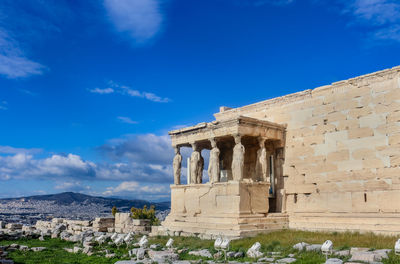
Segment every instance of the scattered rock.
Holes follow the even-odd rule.
[[[335,258],[331,258],[327,260],[326,260],[325,264],[343,264],[343,261],[341,259]]]
[[[296,244],[293,246],[293,250],[294,249],[301,251],[303,250],[308,246],[310,245],[304,242],[301,242]]]
[[[82,251],[83,249],[80,247],[75,246],[73,249],[73,253],[78,253]]]
[[[201,249],[203,250],[191,251],[187,254],[191,255],[198,256],[202,257],[211,258],[213,257],[209,251],[208,249]]]
[[[350,250],[340,250],[342,251],[338,251],[334,252],[334,255],[341,256],[349,256],[350,254]]]
[[[115,253],[109,253],[111,254],[106,254],[105,257],[108,258],[114,258],[115,257]]]
[[[64,250],[70,253],[74,253],[74,249],[72,248],[64,248]]]
[[[365,252],[369,251],[369,248],[360,248],[352,247],[350,250],[350,255],[352,255],[357,252]]]
[[[175,261],[179,259],[179,255],[173,252],[169,251],[156,251],[150,250],[149,252],[148,250],[148,255],[152,261],[160,263],[168,263],[172,261]]]
[[[145,250],[143,248],[139,248],[138,250],[137,248],[136,255],[137,259],[140,260],[145,258]]]
[[[274,260],[274,258],[270,257],[264,257],[259,259],[258,258],[258,262],[273,262]]]
[[[46,247],[32,247],[31,250],[35,252],[38,252],[42,251],[46,249]]]
[[[322,250],[321,249],[322,245],[320,244],[314,244],[306,246],[306,251],[314,251],[318,252]]]
[[[252,245],[252,246],[247,252],[247,256],[251,258],[258,258],[262,256],[264,254],[259,251],[261,247],[261,244],[258,242],[256,242],[256,243]]]
[[[28,251],[29,249],[29,247],[25,245],[20,245],[19,248],[21,251]]]
[[[292,263],[298,260],[294,258],[282,258],[284,259],[280,259],[275,262],[278,263]]]
[[[351,261],[360,261],[372,263],[371,262],[379,261],[381,259],[377,259],[375,254],[372,252],[365,251],[361,251],[359,252],[355,252],[352,256],[350,260]]]
[[[240,251],[238,252],[236,252],[234,256],[236,258],[240,258],[244,257],[244,252]]]

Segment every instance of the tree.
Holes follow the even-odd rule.
[[[113,216],[115,217],[116,213],[118,213],[119,212],[116,206],[113,206],[111,211]]]

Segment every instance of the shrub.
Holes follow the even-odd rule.
[[[119,212],[116,206],[113,206],[111,211],[113,216],[115,217],[115,214]]]
[[[132,207],[131,209],[131,213],[132,213],[131,217],[135,219],[147,219],[151,220],[151,225],[159,225],[159,220],[156,218],[155,213],[155,206],[153,205],[150,206],[150,210],[149,208],[148,210],[146,205],[144,205],[143,209]]]

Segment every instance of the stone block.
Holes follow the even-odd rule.
[[[374,132],[372,128],[367,127],[364,127],[360,128],[356,128],[349,130],[348,135],[349,139],[361,138],[365,137],[369,137],[374,135]]]

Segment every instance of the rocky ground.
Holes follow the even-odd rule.
[[[118,264],[155,263],[198,264],[204,262],[211,264],[225,261],[225,251],[227,262],[232,263],[246,262],[269,263],[335,264],[352,263],[400,263],[400,257],[395,255],[392,248],[375,249],[370,247],[354,247],[342,246],[329,248],[329,252],[326,257],[321,251],[322,244],[309,242],[299,242],[289,246],[285,246],[283,241],[271,240],[267,237],[273,238],[278,237],[281,233],[282,239],[289,234],[302,238],[313,237],[311,232],[284,231],[280,233],[264,235],[254,238],[231,241],[226,251],[215,248],[214,241],[201,240],[197,238],[179,237],[170,238],[166,237],[155,237],[139,236],[132,234],[125,234],[85,231],[77,235],[69,234],[65,231],[57,232],[57,238],[51,238],[36,230],[30,231],[3,229],[0,234],[0,263],[27,263],[114,263]],[[371,240],[371,245],[388,244],[393,243],[393,238],[375,237],[377,243]],[[338,243],[342,243],[343,235],[325,235],[330,238],[337,236]],[[365,240],[372,238],[370,237],[358,234],[359,238]],[[315,238],[321,235],[316,233]],[[346,242],[352,242],[351,238]]]

